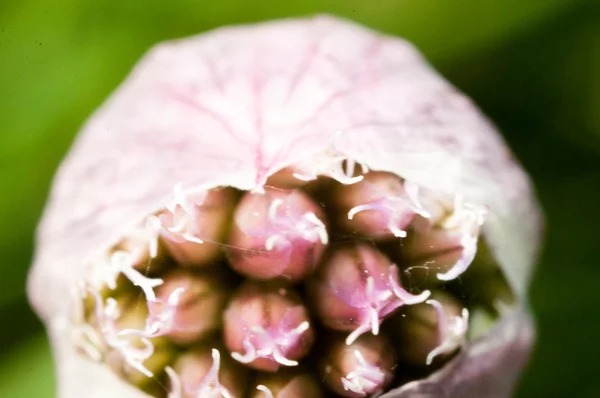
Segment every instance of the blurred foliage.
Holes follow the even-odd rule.
[[[54,397],[55,378],[50,350],[45,336],[41,334],[36,334],[3,357],[0,363],[0,391],[3,398]]]
[[[539,346],[518,395],[524,397],[598,397],[600,384],[594,376],[598,354],[593,338],[600,334],[593,314],[600,301],[589,294],[600,274],[595,253],[595,220],[599,220],[600,180],[600,2],[579,0],[513,0],[493,1],[469,0],[345,0],[296,0],[285,2],[271,0],[207,2],[198,0],[164,1],[97,1],[3,0],[0,4],[0,216],[4,228],[0,229],[0,310],[4,326],[9,319],[14,327],[1,328],[0,397],[54,397],[52,364],[45,339],[41,337],[40,324],[26,308],[24,296],[24,281],[32,253],[33,231],[41,212],[53,173],[81,124],[124,77],[133,64],[154,42],[189,35],[221,25],[320,12],[335,13],[412,40],[447,77],[474,98],[505,133],[507,139],[534,178],[548,217],[548,242],[532,291],[532,304],[539,320]]]

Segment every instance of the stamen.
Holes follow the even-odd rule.
[[[132,346],[130,340],[122,340],[117,328],[115,322],[120,316],[117,305],[117,301],[113,298],[108,298],[105,305],[98,293],[90,289],[89,292],[94,296],[96,305],[95,310],[96,319],[98,323],[98,328],[105,344],[121,353],[125,362],[130,366],[138,371],[148,377],[152,377],[153,373],[144,366],[143,362],[154,354],[154,345],[147,339],[142,337],[141,341],[144,345],[143,349]]]
[[[146,233],[148,236],[149,252],[150,258],[156,258],[158,255],[158,240],[159,232],[161,227],[161,223],[159,218],[155,216],[151,216],[146,219],[145,228]]]
[[[388,229],[391,231],[394,236],[400,238],[404,238],[407,236],[407,232],[403,230],[396,227],[395,225],[391,224],[389,226],[388,224]]]
[[[148,338],[159,337],[167,334],[173,330],[175,317],[177,312],[177,308],[182,294],[184,293],[185,289],[180,287],[176,289],[171,293],[166,301],[161,300],[157,300],[154,302],[148,302],[148,309],[149,313],[144,330],[130,329],[124,329],[118,334],[123,335],[136,335]]]
[[[232,357],[239,362],[247,364],[259,358],[270,358],[284,366],[297,366],[299,362],[286,358],[284,351],[287,347],[295,344],[302,334],[310,328],[309,322],[305,321],[293,329],[288,331],[281,330],[273,331],[267,330],[260,326],[256,325],[250,328],[251,333],[248,334],[242,343],[246,353],[243,354],[232,352]]]
[[[379,315],[378,308],[381,301],[384,301],[389,298],[390,294],[384,291],[379,297],[376,297],[376,293],[375,289],[374,280],[370,275],[366,282],[366,294],[367,298],[371,301],[370,316],[370,320],[372,328],[372,333],[377,336],[379,332]]]
[[[327,154],[311,161],[312,162],[300,165],[303,173],[293,173],[294,178],[304,181],[309,181],[317,179],[320,175],[329,177],[336,180],[342,184],[347,185],[358,183],[364,179],[364,175],[354,176],[357,162],[353,160],[348,159],[344,156],[334,156]],[[366,165],[359,163],[363,174],[368,172]],[[344,170],[343,163],[346,160],[346,167]]]
[[[304,216],[307,221],[311,222],[317,227],[316,229],[316,233],[318,234],[322,244],[327,244],[328,242],[328,236],[325,224],[312,212],[307,212]]]
[[[273,250],[277,241],[287,241],[282,236],[278,234],[274,234],[274,235],[269,236],[265,242],[265,248],[268,252],[269,251]]]
[[[455,279],[466,271],[474,259],[476,255],[478,237],[466,235],[461,238],[462,253],[460,257],[456,263],[452,267],[452,268],[445,273],[437,273],[437,279],[444,281],[450,281]]]
[[[187,396],[192,396],[198,398],[215,398],[219,397],[228,398],[234,398],[230,392],[226,387],[222,385],[219,379],[220,363],[220,352],[216,349],[212,349],[211,353],[213,361],[212,365],[200,384],[194,387],[182,385],[179,375],[170,367],[165,368],[166,371],[171,381],[172,387],[170,392],[168,398],[182,398],[183,392]]]
[[[372,331],[373,335],[378,335],[379,331],[379,316],[377,310],[373,308],[372,307],[370,311],[371,319]]]
[[[171,200],[165,207],[169,214],[162,214],[149,219],[149,226],[154,229],[157,233],[162,235],[175,242],[182,243],[187,241],[201,244],[205,242],[198,237],[198,226],[199,206],[203,204],[208,195],[208,191],[201,192],[196,195],[193,203],[183,191],[181,183],[175,185],[173,196]]]
[[[443,228],[454,229],[461,235],[460,242],[463,249],[459,259],[450,270],[445,273],[437,273],[437,279],[444,281],[450,281],[456,278],[466,271],[476,256],[479,232],[485,220],[486,210],[466,202],[461,195],[456,195],[454,202],[454,210],[451,216],[442,223]]]
[[[431,294],[430,290],[426,290],[421,293],[417,295],[413,295],[400,286],[398,279],[397,272],[397,267],[393,265],[390,267],[389,278],[389,284],[391,288],[393,293],[403,304],[410,305],[421,303],[425,301]]]
[[[425,218],[431,218],[431,214],[427,211],[425,209],[420,200],[419,196],[420,187],[416,184],[411,181],[405,180],[403,186],[404,186],[404,190],[411,203],[413,204],[413,211],[421,216]]]
[[[288,241],[288,237],[295,235],[300,233],[305,240],[313,241],[316,235],[323,245],[328,243],[328,236],[325,224],[318,218],[314,212],[308,212],[304,214],[299,223],[297,218],[286,215],[286,217],[277,217],[277,211],[284,202],[280,199],[274,199],[268,210],[268,217],[273,225],[273,229],[279,230],[280,232],[273,234],[266,239],[265,244],[265,250],[270,251],[274,249],[276,242],[283,242]]]
[[[183,398],[183,390],[181,380],[178,374],[168,365],[165,369],[170,381],[171,389],[168,395],[168,398]]]
[[[264,393],[265,397],[266,398],[274,398],[274,396],[270,389],[267,387],[263,385],[259,385],[255,388],[258,390]]]
[[[363,324],[356,328],[353,332],[348,335],[345,341],[345,345],[350,345],[354,343],[358,337],[372,329],[369,323],[365,323],[367,324]]]
[[[271,222],[275,222],[277,218],[277,211],[279,207],[283,204],[283,200],[281,199],[275,199],[270,205],[268,211],[268,217]]]
[[[341,378],[344,389],[360,394],[365,394],[381,384],[385,379],[385,373],[377,367],[367,362],[362,354],[359,350],[355,350],[354,355],[357,360],[358,364],[357,368],[351,372],[349,372],[346,376]]]
[[[112,254],[110,261],[112,265],[118,269],[135,285],[141,288],[145,296],[148,301],[156,301],[156,297],[153,288],[162,284],[163,280],[159,278],[149,278],[143,275],[138,271],[133,268],[134,260],[136,257],[136,253],[130,253],[122,251],[117,251]]]
[[[365,204],[356,206],[349,210],[348,215],[348,219],[352,220],[356,214],[360,213],[359,212],[371,210],[375,210],[378,208],[377,204],[373,203],[369,203]]]
[[[469,314],[467,308],[463,308],[460,316],[453,316],[449,318],[440,302],[436,300],[431,299],[426,301],[426,303],[433,306],[436,311],[438,322],[438,335],[443,339],[442,343],[431,351],[426,358],[426,365],[430,365],[436,356],[451,353],[464,343],[465,337],[468,330]]]
[[[286,366],[290,366],[290,367],[299,365],[297,361],[290,360],[288,359],[281,353],[279,349],[274,349],[272,354],[275,361],[280,364]]]
[[[387,228],[394,236],[402,238],[406,237],[408,233],[398,226],[407,224],[407,217],[411,217],[410,212],[415,213],[413,207],[408,199],[400,196],[390,196],[372,202],[356,206],[350,209],[347,216],[349,220],[353,220],[357,213],[368,211],[378,211],[385,214],[388,219]]]
[[[352,344],[359,336],[369,331],[374,335],[378,335],[380,328],[380,319],[389,314],[402,305],[409,305],[421,303],[427,299],[430,295],[430,291],[425,291],[418,295],[411,294],[401,287],[397,279],[397,267],[393,265],[389,267],[389,275],[387,279],[382,275],[385,285],[379,287],[375,286],[375,279],[371,276],[367,276],[364,291],[365,307],[361,306],[364,312],[360,318],[360,325],[346,337],[346,345]]]
[[[241,363],[247,364],[252,362],[257,359],[257,351],[253,344],[250,341],[248,336],[242,343],[246,353],[242,355],[242,354],[235,352],[231,353],[232,358]]]

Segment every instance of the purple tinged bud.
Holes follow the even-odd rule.
[[[306,355],[312,346],[315,336],[309,318],[307,310],[293,292],[286,288],[274,286],[256,282],[246,282],[232,299],[224,315],[224,340],[227,347],[234,359],[255,369],[272,372],[276,371],[283,366],[298,366],[297,361]]]
[[[394,174],[383,172],[368,172],[361,181],[354,184],[342,186],[335,193],[335,203],[343,211],[339,216],[341,224],[351,232],[357,232],[372,238],[407,237],[406,228],[417,214],[428,215],[418,202],[418,189],[416,185],[407,183]]]
[[[149,303],[150,323],[154,322],[163,329],[161,334],[167,336],[176,343],[187,344],[199,340],[218,329],[222,323],[222,313],[225,307],[230,292],[225,282],[216,273],[206,273],[200,274],[183,271],[176,271],[166,276],[162,285],[157,288],[157,302]],[[161,317],[166,320],[161,327]]]
[[[419,273],[432,274],[440,281],[451,281],[465,272],[474,259],[477,252],[479,235],[487,212],[485,208],[468,203],[458,194],[453,200],[443,197],[426,198],[427,202],[425,207],[432,214],[429,218],[417,217],[407,238],[403,243],[401,249],[403,257],[410,265],[408,270]]]
[[[398,343],[402,361],[413,366],[422,367],[434,364],[436,367],[450,358],[463,344],[466,340],[469,326],[469,311],[450,295],[442,292],[434,292],[429,300],[424,303],[409,307],[401,313],[392,318],[387,328],[390,334],[399,336]]]
[[[398,278],[397,269],[383,254],[376,249],[364,244],[359,244],[354,246],[335,250],[330,255],[320,269],[318,274],[309,283],[309,293],[319,319],[329,328],[342,331],[351,331],[346,340],[347,344],[351,344],[362,334],[370,331],[376,336],[379,332],[380,324],[384,318],[388,316],[401,306],[415,304],[423,302],[429,297],[430,291],[425,291],[417,295],[411,294],[402,287]]]
[[[248,378],[248,371],[219,350],[208,345],[204,345],[181,355],[175,362],[172,368],[166,368],[170,383],[170,392],[167,398],[243,398]]]
[[[376,396],[384,392],[393,380],[394,376],[394,371],[397,365],[395,350],[384,335],[363,335],[349,345],[342,339],[333,342],[325,356],[321,367],[322,377],[327,386],[336,393],[344,397],[367,397]]]
[[[232,211],[234,195],[232,190],[223,188],[191,194],[186,194],[180,185],[176,185],[172,199],[164,211],[149,219],[149,226],[155,230],[170,253],[178,263],[189,266],[202,267],[210,265],[221,253],[221,248],[229,219]]]
[[[276,373],[260,373],[254,383],[254,387],[250,391],[250,398],[321,398],[325,396],[321,386],[315,377],[310,373],[299,371],[295,368],[282,369]]]
[[[451,354],[457,350],[465,341],[469,325],[469,313],[466,307],[462,309],[460,315],[450,314],[440,302],[431,298],[425,302],[435,308],[437,319],[437,335],[440,343],[428,353],[425,364],[430,365],[435,357],[442,355],[446,355]]]
[[[228,252],[231,265],[237,271],[252,278],[263,280],[279,278],[295,282],[302,280],[314,270],[328,242],[328,235],[324,221],[323,213],[319,205],[300,191],[286,191],[268,188],[262,193],[247,193],[242,199],[235,212],[233,229],[228,242],[230,246]]]

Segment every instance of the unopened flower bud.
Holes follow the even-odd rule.
[[[228,252],[232,267],[239,272],[252,278],[264,280],[277,278],[297,282],[303,279],[314,270],[328,241],[328,234],[325,226],[323,213],[319,205],[299,190],[287,191],[275,189],[265,189],[265,193],[247,193],[242,199],[235,212],[233,229],[228,242],[230,246]]]
[[[170,384],[170,393],[168,398],[243,398],[247,388],[248,378],[248,370],[233,360],[220,349],[213,347],[209,344],[204,344],[181,355],[175,362],[172,368],[167,368]]]
[[[250,398],[320,398],[324,397],[323,389],[315,377],[311,374],[305,371],[300,371],[295,368],[280,369],[277,373],[260,373],[253,384],[254,388],[250,389]]]
[[[467,335],[469,324],[469,311],[449,294],[437,291],[432,294],[431,298],[424,303],[409,307],[392,318],[386,327],[390,334],[398,337],[398,351],[402,362],[418,367],[424,367],[433,364],[437,366],[448,360],[463,344]]]
[[[164,244],[170,253],[177,262],[187,266],[202,267],[208,266],[221,255],[223,242],[233,207],[234,194],[232,190],[224,188],[189,194],[184,193],[181,186],[177,185],[174,192],[173,197],[165,210],[149,220],[159,234]]]
[[[306,355],[313,344],[314,334],[309,318],[307,309],[290,289],[257,282],[248,282],[242,286],[232,299],[224,315],[224,340],[227,347],[234,359],[251,367],[260,370],[273,372],[284,366],[298,366],[297,361]]]
[[[407,234],[406,229],[416,214],[427,214],[418,201],[418,193],[416,185],[407,183],[394,174],[383,172],[368,172],[361,181],[354,184],[340,186],[334,194],[334,202],[339,211],[338,222],[350,232],[356,232],[374,239],[394,237],[404,238]]]
[[[349,345],[359,336],[368,331],[377,336],[382,320],[401,306],[415,304],[425,301],[429,295],[429,291],[425,291],[417,295],[411,294],[402,287],[398,278],[396,266],[390,263],[389,259],[375,248],[365,244],[358,244],[352,246],[334,250],[320,268],[318,274],[313,277],[309,285],[309,296],[319,318],[323,324],[332,329],[343,331],[351,331],[346,340]]]
[[[222,324],[222,313],[225,307],[230,292],[224,279],[214,272],[196,273],[180,270],[171,273],[164,277],[164,283],[157,288],[157,301],[149,304],[150,314],[164,313],[170,311],[174,314],[171,318],[170,325],[166,325],[163,334],[175,342],[181,344],[188,344],[201,339],[218,329]]]
[[[457,196],[452,200],[435,200],[430,206],[426,206],[429,216],[416,218],[408,235],[401,245],[400,250],[410,273],[415,277],[424,276],[427,280],[449,281],[456,278],[465,272],[474,259],[477,252],[479,234],[484,221],[486,210],[466,202],[461,196]]]
[[[384,335],[361,335],[353,344],[347,345],[342,337],[334,341],[326,353],[321,368],[321,376],[327,386],[337,394],[343,397],[367,397],[376,396],[384,391],[394,379],[394,370],[397,365],[395,350]]]

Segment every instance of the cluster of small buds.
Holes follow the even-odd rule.
[[[79,346],[90,358],[104,362],[124,379],[157,398],[265,398],[374,397],[389,391],[398,379],[397,371],[401,366],[432,367],[450,359],[468,337],[469,310],[449,294],[440,291],[439,286],[462,275],[474,259],[485,211],[459,197],[449,203],[446,197],[428,192],[390,173],[371,172],[349,160],[336,158],[326,176],[312,175],[308,164],[280,171],[260,190],[243,193],[227,187],[189,194],[177,185],[172,200],[163,210],[148,217],[141,229],[122,239],[90,273],[90,281],[82,286],[82,316],[77,329]],[[437,276],[435,283],[421,283],[411,277],[408,269],[427,267]],[[312,183],[328,189],[310,189]]]

